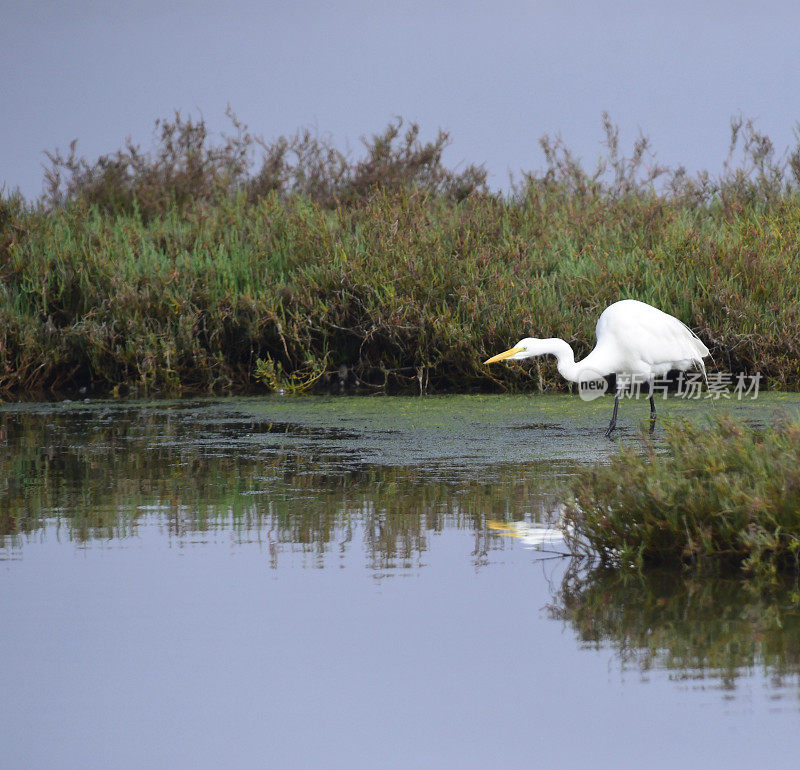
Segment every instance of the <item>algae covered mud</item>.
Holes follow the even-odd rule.
[[[675,572],[620,578],[556,555],[562,545],[541,539],[539,525],[559,510],[560,490],[576,470],[610,457],[616,446],[602,437],[611,399],[587,403],[570,396],[447,396],[439,397],[266,398],[4,405],[0,411],[0,534],[2,728],[9,766],[138,766],[153,764],[309,766],[508,765],[590,766],[613,761],[619,766],[729,765],[787,764],[796,756],[800,658],[800,611],[793,577],[763,587],[728,579],[698,581]],[[667,400],[658,419],[726,412],[761,425],[800,413],[800,396],[771,393],[752,401]],[[623,402],[620,420],[621,439],[635,442],[648,413],[645,402]],[[18,740],[36,723],[36,744]]]

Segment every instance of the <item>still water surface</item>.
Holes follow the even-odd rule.
[[[6,405],[0,409],[0,731],[3,767],[608,767],[792,767],[800,750],[800,617],[795,582],[765,591],[734,580],[696,581],[664,572],[625,581],[555,555],[564,545],[552,540],[539,547],[536,525],[558,512],[559,489],[578,466],[609,456],[615,444],[602,438],[611,399],[586,404],[575,397],[472,396],[416,398],[260,398],[163,402]],[[702,419],[707,411],[730,410],[763,424],[781,414],[800,415],[800,397],[772,393],[752,403],[668,402],[662,413]],[[636,441],[636,420],[647,416],[645,404],[623,403],[621,440]]]

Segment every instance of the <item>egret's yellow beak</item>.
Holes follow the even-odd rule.
[[[489,364],[509,358],[515,354],[522,351],[524,349],[521,347],[514,347],[490,358],[485,361],[484,364]]]

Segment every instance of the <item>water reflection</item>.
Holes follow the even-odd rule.
[[[645,676],[652,670],[661,669],[670,672],[671,678],[730,691],[744,677],[760,671],[767,677],[771,688],[797,697],[800,692],[800,593],[795,577],[767,585],[733,578],[688,576],[680,573],[660,571],[636,576],[575,568],[568,569],[550,610],[551,616],[567,623],[585,646],[596,648],[612,647],[623,670],[635,669]]]
[[[562,527],[562,504],[557,504],[551,511],[550,519],[542,521],[512,521],[508,522],[490,520],[486,523],[490,530],[504,536],[513,538],[527,548],[564,556],[570,556],[565,537],[565,533]]]
[[[531,562],[565,549],[560,535],[547,526],[559,513],[559,487],[577,465],[610,449],[591,426],[576,436],[562,427],[578,418],[568,413],[562,423],[548,414],[537,420],[529,412],[550,407],[522,400],[470,401],[351,400],[335,402],[206,401],[148,404],[35,405],[0,409],[0,559],[22,559],[29,539],[56,539],[86,545],[111,541],[124,547],[134,536],[155,532],[181,545],[223,540],[256,544],[276,571],[297,552],[306,566],[325,567],[360,563],[376,573],[423,566],[435,537],[457,531],[458,557],[479,567],[492,564],[492,555],[507,548],[514,556],[515,581],[531,581]],[[705,682],[729,691],[746,675],[762,671],[774,692],[796,691],[800,666],[800,592],[795,584],[762,588],[736,580],[698,579],[663,573],[635,578],[569,568],[563,582],[552,589],[551,615],[567,623],[586,647],[612,648],[623,669],[668,671],[675,680]],[[497,584],[498,602],[506,601],[509,584]],[[461,584],[454,582],[448,603],[460,600]]]
[[[284,548],[316,555],[320,567],[327,553],[349,548],[356,530],[373,569],[417,564],[431,536],[450,526],[475,532],[474,558],[479,564],[490,550],[504,548],[504,540],[486,526],[487,520],[540,520],[555,506],[555,490],[563,474],[563,463],[495,464],[484,474],[453,465],[379,465],[362,462],[357,446],[358,430],[274,421],[229,409],[216,411],[203,404],[181,403],[156,407],[97,406],[89,408],[23,410],[0,413],[0,533],[9,547],[24,542],[24,537],[54,527],[76,542],[129,538],[141,522],[155,518],[172,538],[196,541],[198,533],[229,531],[240,541],[260,540],[268,545],[273,567]]]

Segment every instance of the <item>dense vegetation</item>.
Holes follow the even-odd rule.
[[[734,120],[729,164],[717,179],[651,166],[646,139],[637,141],[629,158],[620,154],[616,129],[605,119],[607,156],[589,172],[557,141],[544,137],[545,171],[523,174],[508,194],[490,193],[482,167],[448,170],[441,159],[449,140],[445,132],[423,143],[417,126],[396,122],[364,143],[363,156],[353,159],[337,151],[327,139],[304,133],[269,144],[251,135],[232,115],[234,134],[214,144],[203,123],[176,117],[158,124],[155,150],[146,153],[129,142],[121,151],[90,162],[71,152],[51,154],[45,196],[34,204],[10,193],[0,198],[0,395],[93,387],[103,392],[126,386],[148,392],[245,390],[261,383],[271,388],[353,387],[396,390],[563,387],[551,362],[487,369],[480,362],[525,335],[565,337],[581,356],[592,347],[596,317],[607,304],[627,296],[653,303],[690,324],[708,344],[720,370],[761,372],[772,387],[800,389],[800,196],[800,149],[782,159],[752,125]]]
[[[607,564],[638,568],[652,564],[713,563],[723,566],[739,566],[762,575],[783,568],[800,569],[800,424],[774,425],[767,430],[750,427],[723,416],[705,426],[677,420],[666,427],[667,454],[657,454],[651,440],[644,439],[644,448],[625,447],[609,462],[580,470],[572,482],[573,503],[567,509],[566,522],[572,529],[572,549],[577,552],[590,551]]]

